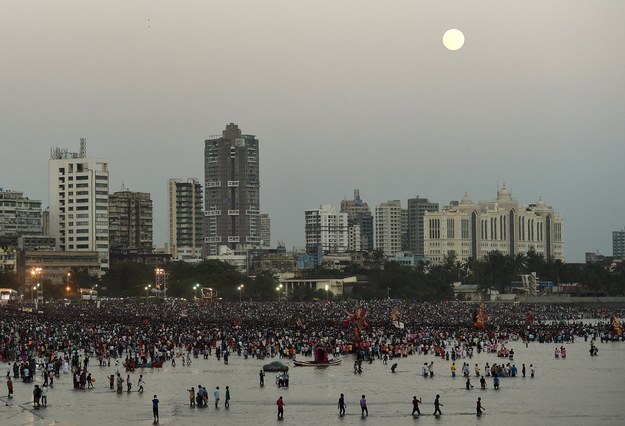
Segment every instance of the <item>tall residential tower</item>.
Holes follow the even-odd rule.
[[[153,204],[149,193],[137,192],[132,192],[126,189],[122,190],[109,195],[109,229],[110,247],[112,252],[127,253],[138,253],[147,254],[152,252],[153,246]]]
[[[221,135],[208,138],[205,142],[205,210],[206,222],[205,243],[206,255],[217,255],[219,246],[226,246],[231,249],[258,247],[261,241],[259,161],[259,140],[253,135],[243,134],[236,124],[230,122]]]
[[[426,198],[415,197],[417,198],[408,199],[408,209],[407,213],[408,217],[407,234],[408,250],[417,255],[422,257],[424,254],[424,218],[425,212],[437,212],[439,208],[439,203],[431,202]]]
[[[169,203],[169,214],[170,248],[173,260],[198,260],[202,258],[203,238],[203,224],[204,220],[202,208],[202,189],[201,185],[197,179],[190,178],[185,181],[174,179],[169,179],[169,189],[168,193]]]
[[[354,234],[352,240],[359,240],[360,249],[355,251],[365,250],[363,251],[372,251],[374,248],[374,223],[373,216],[367,203],[362,200],[359,195],[359,190],[355,188],[353,200],[342,200],[340,208],[341,213],[347,213],[348,221],[348,225]],[[355,235],[357,230],[359,235]]]

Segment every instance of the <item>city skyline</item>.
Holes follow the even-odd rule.
[[[623,228],[625,143],[624,103],[625,29],[620,23],[625,3],[608,0],[604,2],[528,1],[420,4],[399,0],[393,6],[363,1],[296,3],[279,1],[189,2],[184,7],[150,2],[93,4],[66,0],[40,4],[9,3],[0,19],[0,53],[7,58],[0,87],[3,100],[0,139],[8,153],[0,158],[0,187],[21,192],[48,205],[47,163],[51,146],[75,146],[81,136],[88,139],[90,155],[109,161],[111,194],[125,184],[130,190],[151,193],[154,204],[154,242],[161,247],[168,237],[167,179],[204,176],[203,142],[232,121],[260,139],[260,178],[262,189],[261,211],[272,217],[272,245],[281,240],[289,246],[304,247],[304,211],[328,203],[338,207],[357,187],[371,209],[388,200],[424,197],[443,206],[467,192],[474,201],[488,200],[503,182],[524,205],[541,197],[566,220],[565,261],[582,262],[586,251],[610,255],[612,231]],[[465,35],[465,45],[454,53],[443,47],[442,36],[450,28],[459,28]]]

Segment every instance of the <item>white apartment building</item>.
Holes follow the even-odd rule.
[[[319,245],[320,245],[324,253],[342,253],[347,251],[349,244],[348,217],[347,213],[337,213],[336,209],[330,205],[321,205],[319,209],[305,210],[305,223],[306,249],[308,253],[316,253]]]
[[[66,149],[58,148],[51,149],[51,156],[49,162],[49,220],[50,234],[56,238],[57,248],[63,251],[97,251],[99,256],[101,268],[107,269],[109,265],[109,245],[108,208],[109,178],[108,161],[97,158],[86,158],[86,139],[81,139],[79,153],[70,152]]]
[[[376,249],[383,251],[384,255],[388,257],[393,256],[403,249],[403,244],[407,235],[407,209],[402,209],[400,200],[390,200],[375,207],[375,245]]]
[[[448,253],[455,252],[457,261],[466,262],[469,258],[480,259],[492,251],[498,251],[507,255],[515,255],[519,253],[526,253],[532,249],[546,258],[564,260],[563,218],[540,198],[537,202],[524,207],[519,205],[504,184],[498,192],[496,199],[474,203],[466,193],[461,202],[453,202],[438,212],[426,212],[424,224],[425,228],[425,256],[434,264],[441,264]]]

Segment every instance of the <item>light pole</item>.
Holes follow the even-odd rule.
[[[156,268],[155,269],[155,286],[159,293],[163,295],[163,297],[165,297],[166,291],[166,276],[165,269],[163,268],[158,267]]]
[[[195,284],[194,288],[193,286],[194,292],[194,299],[197,299],[197,289],[199,288],[199,284]]]
[[[326,297],[326,303],[328,300],[328,295],[329,297],[328,293],[329,287],[326,283],[325,287]]]
[[[39,298],[39,292],[41,292],[41,296],[43,300],[43,287],[40,286],[39,279],[39,277],[42,271],[42,267],[33,267],[31,270],[31,275],[33,283],[33,293],[35,291],[34,290],[38,290],[38,294],[37,301]],[[31,292],[31,302],[33,298],[33,295]],[[41,291],[38,289],[41,287]]]
[[[276,287],[276,291],[278,292],[278,300],[281,300],[281,291],[283,286],[281,283],[280,285]]]
[[[151,285],[147,285],[149,286],[145,286],[146,296],[146,302],[149,298],[149,290],[151,287]]]
[[[241,304],[242,290],[243,292],[244,285],[242,284],[238,287],[239,295],[239,301]]]

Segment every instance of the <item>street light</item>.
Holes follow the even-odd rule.
[[[239,295],[239,301],[241,304],[242,290],[243,292],[244,285],[242,284],[238,287]]]
[[[163,268],[158,267],[156,268],[155,269],[155,286],[157,290],[158,290],[160,294],[162,292],[163,297],[165,297],[166,291],[166,276],[165,269]]]
[[[146,294],[146,301],[148,300],[149,296],[149,290],[151,287],[151,285],[147,285],[149,286],[145,286]]]
[[[33,285],[33,291],[38,289],[40,288],[39,277],[42,271],[42,267],[33,267],[31,270],[31,274]],[[43,287],[41,287],[41,296],[43,300]],[[33,296],[32,291],[31,294],[31,301],[32,303]],[[39,295],[38,293],[38,297],[39,299]]]
[[[193,286],[194,292],[194,299],[197,299],[197,289],[198,289],[200,285],[199,284],[195,284],[194,288]]]
[[[328,301],[328,295],[329,297],[328,292],[329,288],[328,284],[325,285],[326,297],[326,301]]]
[[[282,299],[281,298],[281,291],[283,287],[283,286],[281,283],[280,285],[276,287],[276,291],[278,292],[278,300]]]

